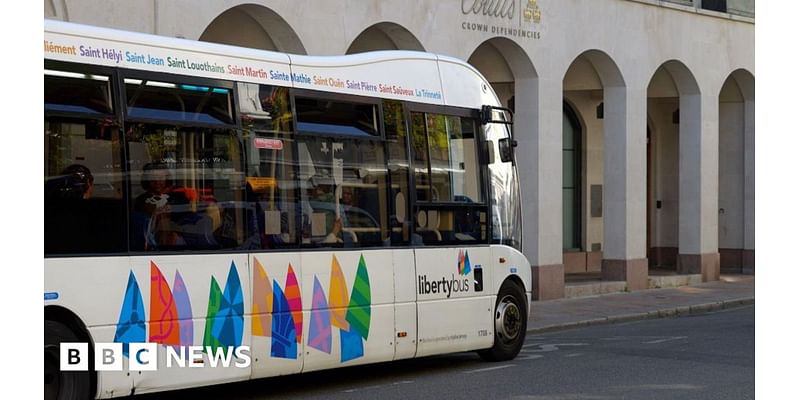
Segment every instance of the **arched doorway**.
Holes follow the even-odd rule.
[[[571,212],[574,218],[564,220],[564,263],[566,272],[600,272],[603,280],[626,282],[628,290],[647,289],[647,272],[644,249],[644,240],[638,232],[643,232],[641,219],[636,210],[644,210],[644,178],[646,172],[632,166],[640,165],[637,157],[643,157],[644,133],[636,131],[630,114],[628,88],[620,70],[611,56],[600,50],[587,50],[578,55],[569,66],[563,78],[563,99],[574,107],[585,128],[580,157],[582,161],[580,172],[571,171],[577,164],[567,156],[568,138],[564,136],[563,177],[564,186],[562,204],[565,216]],[[579,181],[577,194],[572,195],[567,188],[571,179]],[[582,231],[579,246],[567,246],[568,241],[577,239],[576,231]]]
[[[397,24],[390,22],[382,22],[373,25],[361,32],[352,42],[345,54],[352,54],[371,51],[384,50],[406,50],[425,51],[424,47],[414,35],[405,28]]]
[[[719,96],[719,193],[718,216],[718,242],[720,257],[720,270],[730,272],[752,272],[754,267],[754,214],[753,209],[754,179],[754,80],[752,75],[744,70],[737,70],[730,74],[721,88]]]
[[[716,216],[711,206],[716,204],[716,191],[710,193],[708,189],[717,185],[710,178],[716,179],[716,167],[711,168],[705,159],[711,158],[718,149],[710,146],[703,136],[708,134],[703,121],[709,119],[711,105],[703,102],[698,83],[686,65],[675,59],[662,64],[654,73],[648,85],[648,117],[652,123],[652,179],[647,183],[653,195],[652,203],[648,205],[650,218],[649,225],[651,240],[649,251],[651,272],[673,271],[682,274],[702,274],[704,280],[718,279],[719,261],[715,238],[709,237],[708,233],[713,226],[716,231]]]
[[[213,20],[199,37],[200,41],[212,42],[252,48],[298,54],[306,54],[306,50],[296,33],[283,18],[269,8],[253,4],[245,4],[228,9]]]

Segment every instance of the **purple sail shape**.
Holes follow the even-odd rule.
[[[316,275],[314,278],[314,288],[312,301],[311,320],[309,328],[308,346],[329,354],[331,353],[331,344],[332,340],[330,311],[327,302],[325,294],[321,285]]]

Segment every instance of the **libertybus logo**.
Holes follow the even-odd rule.
[[[430,282],[427,275],[422,275],[418,276],[418,290],[419,294],[431,294],[446,293],[446,298],[450,298],[453,292],[468,292],[470,288],[470,280],[468,276],[472,269],[467,251],[459,250],[456,268],[457,267],[458,277],[454,272],[449,279],[445,277]]]
[[[166,360],[165,364],[167,368],[179,368],[226,367],[248,368],[251,364],[250,346],[242,346],[215,347],[208,346],[165,346],[166,354]],[[128,371],[156,371],[158,367],[158,343],[129,343]],[[96,343],[94,349],[94,369],[98,371],[123,371],[123,343]],[[87,371],[89,362],[88,343],[67,342],[60,344],[60,370],[65,371]],[[203,354],[207,352],[207,361]]]

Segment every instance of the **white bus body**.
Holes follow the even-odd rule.
[[[507,281],[521,286],[526,300],[522,311],[527,315],[531,294],[531,275],[528,261],[517,248],[487,240],[484,245],[345,248],[282,251],[206,252],[184,254],[135,252],[110,255],[46,256],[45,261],[45,318],[53,318],[88,335],[90,343],[120,342],[122,324],[144,321],[143,341],[158,341],[158,333],[174,336],[177,328],[186,339],[180,343],[200,346],[209,343],[209,328],[217,339],[223,335],[237,345],[250,346],[252,363],[248,368],[210,366],[209,354],[204,354],[203,368],[166,368],[167,346],[159,344],[159,370],[128,373],[128,357],[123,371],[98,371],[95,378],[97,399],[183,388],[453,352],[490,349],[495,344],[497,294]],[[391,51],[332,57],[299,56],[50,21],[45,21],[44,47],[46,60],[234,82],[244,82],[474,110],[500,105],[490,85],[474,68],[460,60],[421,52]],[[497,141],[510,136],[505,125],[489,124],[481,128],[493,162],[486,168],[494,202],[488,202],[496,236],[520,235],[519,202],[514,163],[502,163]],[[257,107],[240,103],[240,112],[258,112]],[[480,289],[476,281],[475,270],[482,271]],[[229,321],[209,321],[210,314]],[[426,218],[439,217],[433,212],[426,212]]]

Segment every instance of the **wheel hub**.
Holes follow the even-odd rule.
[[[516,304],[512,302],[512,298],[508,296],[502,300],[498,307],[496,315],[495,326],[496,332],[504,342],[509,342],[514,340],[520,333],[522,321],[520,311]]]

